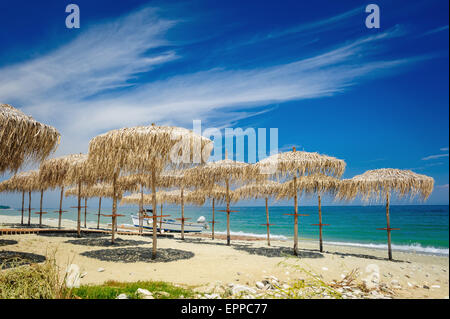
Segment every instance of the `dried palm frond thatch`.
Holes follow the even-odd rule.
[[[37,191],[41,191],[41,212],[42,210],[42,197],[43,191],[39,182],[39,173],[36,169],[31,171],[28,171],[19,173],[14,175],[7,180],[3,181],[0,185],[0,190],[3,192],[22,192],[22,213],[21,224],[23,224],[24,204],[24,200],[25,192],[28,192],[29,197],[28,218],[28,225],[31,225],[31,193]]]
[[[60,138],[59,132],[54,128],[36,121],[31,117],[26,115],[22,112],[7,104],[0,104],[0,152],[2,155],[0,161],[0,175],[6,171],[16,172],[26,161],[39,162],[45,159],[51,152],[55,150]]]
[[[349,179],[342,180],[337,196],[339,199],[350,200],[354,199],[359,194],[364,201],[375,200],[375,201],[384,200],[387,194],[394,194],[401,198],[409,195],[412,197],[419,196],[425,201],[433,191],[434,183],[434,179],[425,175],[415,173],[409,170],[403,170],[397,169],[385,168],[383,169],[369,170],[362,174]]]
[[[300,194],[317,194],[319,195],[327,193],[333,195],[338,191],[342,181],[334,177],[321,174],[314,174],[312,175],[302,176],[297,178],[294,189],[294,181],[290,180],[280,185],[277,196],[276,195],[277,200],[284,199],[289,199],[293,197],[300,192]]]
[[[285,152],[273,155],[260,161],[254,165],[261,175],[284,177],[292,177],[293,188],[294,192],[294,220],[294,255],[298,255],[298,206],[297,181],[299,176],[318,174],[322,174],[340,178],[345,171],[346,163],[342,160],[326,155],[302,151],[296,151],[295,146],[292,151]]]
[[[338,198],[348,200],[353,199],[358,195],[362,196],[363,201],[369,201],[370,198],[376,201],[385,199],[386,203],[386,213],[387,227],[382,230],[387,230],[388,238],[388,258],[392,261],[391,236],[391,231],[395,229],[390,227],[389,207],[391,194],[401,198],[410,195],[412,197],[418,196],[425,200],[429,197],[433,190],[434,184],[434,179],[425,175],[415,173],[409,170],[404,170],[388,168],[381,169],[369,170],[362,174],[346,180],[342,180],[337,196]]]
[[[44,184],[50,188],[60,187],[60,202],[59,211],[57,211],[59,215],[58,228],[61,228],[62,213],[64,212],[62,209],[62,203],[63,199],[64,189],[68,182],[66,178],[68,172],[72,165],[77,165],[76,163],[81,159],[86,158],[86,155],[78,154],[72,154],[46,160],[41,163],[39,173],[40,182]],[[69,181],[72,183],[74,181]]]
[[[150,174],[151,188],[152,194],[156,194],[157,175],[167,166],[178,168],[206,162],[212,150],[213,145],[211,140],[184,128],[164,126],[157,126],[153,124],[149,126],[144,126],[114,130],[98,136],[91,140],[89,146],[89,161],[102,181],[111,181],[115,190],[119,174],[139,174],[146,173]],[[152,202],[154,212],[153,217],[152,259],[156,258],[157,241],[156,226],[156,196]],[[114,229],[117,206],[117,198],[113,196],[113,225],[112,240],[114,243]]]
[[[241,184],[247,181],[259,178],[260,174],[255,170],[253,165],[246,163],[232,160],[227,158],[227,152],[225,152],[225,159],[209,163],[196,167],[187,170],[186,174],[194,176],[202,181],[203,181],[204,187],[211,187],[215,184],[224,183],[226,190],[226,198],[227,228],[227,245],[231,245],[230,226],[230,202],[232,201],[230,187],[230,183]]]
[[[262,160],[255,164],[255,168],[258,169],[261,174],[274,175],[285,177],[286,176],[300,176],[320,173],[340,178],[339,177],[344,173],[346,165],[345,161],[326,155],[313,152],[296,151],[294,147],[293,151],[290,151],[272,155]]]

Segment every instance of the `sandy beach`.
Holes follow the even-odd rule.
[[[379,283],[391,288],[393,298],[449,298],[449,256],[424,255],[394,251],[394,261],[388,261],[384,250],[332,245],[324,244],[325,253],[318,252],[318,243],[299,239],[300,257],[293,257],[290,253],[292,241],[272,241],[271,247],[267,247],[266,241],[254,238],[232,237],[231,246],[226,246],[226,241],[219,236],[213,241],[205,235],[189,235],[183,242],[178,234],[174,234],[173,238],[158,238],[158,249],[162,259],[151,261],[151,236],[119,235],[116,245],[110,246],[110,235],[96,236],[85,235],[81,239],[70,233],[53,235],[49,234],[36,234],[4,235],[0,236],[0,251],[10,251],[31,253],[47,256],[54,255],[63,275],[68,264],[77,264],[84,275],[80,284],[98,284],[110,280],[131,282],[141,280],[159,280],[196,288],[200,291],[215,282],[240,284],[252,287],[266,276],[274,276],[281,281],[288,283],[309,277],[308,272],[316,275],[326,282],[338,281],[354,270],[358,269],[357,283],[373,276],[374,271],[379,273]],[[20,222],[20,216],[0,216],[0,228],[7,228]],[[44,219],[44,224],[53,227],[57,224],[57,219]],[[75,222],[63,219],[63,227],[74,228]],[[88,222],[88,228],[97,226]],[[36,223],[38,219],[33,217],[32,222]]]

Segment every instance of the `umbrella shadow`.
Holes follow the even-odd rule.
[[[240,245],[234,245],[233,248],[246,252],[253,255],[258,255],[268,257],[286,257],[309,258],[324,258],[323,254],[317,252],[306,250],[298,250],[298,255],[294,255],[292,248],[282,247],[256,247]]]
[[[3,246],[9,245],[13,245],[18,243],[18,241],[14,240],[4,240],[0,239],[0,247]]]
[[[117,238],[115,239],[114,243],[112,243],[110,238],[81,238],[83,239],[68,240],[64,242],[66,243],[85,246],[111,247],[131,246],[135,246],[148,244],[152,242],[147,241],[133,240]]]
[[[79,238],[76,232],[77,231],[71,232],[60,232],[57,231],[53,232],[41,232],[37,233],[38,236],[53,237],[58,237],[75,238]],[[84,238],[95,238],[110,237],[110,235],[109,234],[101,233],[93,233],[85,232],[81,231],[81,237]]]
[[[157,254],[155,259],[152,259],[152,248],[130,247],[128,248],[106,249],[82,252],[81,255],[103,261],[109,261],[126,263],[143,262],[153,263],[154,262],[170,262],[178,260],[189,259],[195,256],[193,252],[176,249],[167,248],[165,249],[158,249]]]
[[[40,263],[45,261],[46,257],[41,255],[30,253],[11,251],[0,251],[0,269],[6,269],[36,263]]]
[[[369,259],[381,261],[387,261],[401,263],[411,263],[408,261],[398,260],[392,259],[394,260],[389,260],[388,258],[375,256],[373,255],[362,254],[354,253],[349,253],[335,252],[325,251],[325,253],[330,254],[336,255],[341,257],[342,258],[349,257],[353,257],[365,259]]]
[[[207,241],[201,238],[186,238],[183,240],[179,238],[177,238],[177,242],[182,243],[204,244],[207,245],[226,246],[227,246],[226,242],[217,240],[218,241]],[[232,247],[235,245],[233,244],[232,243],[230,247]],[[243,246],[245,246],[245,244],[240,244]],[[252,244],[247,244],[250,245]]]

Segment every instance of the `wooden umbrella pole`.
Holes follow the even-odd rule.
[[[388,256],[389,260],[392,260],[391,240],[391,232],[390,225],[389,206],[389,193],[387,193],[386,196],[386,210],[387,228],[388,246]]]
[[[269,219],[268,202],[268,197],[265,197],[266,214],[267,230],[267,238],[268,246],[270,246],[270,232]]]
[[[213,198],[212,201],[212,240],[214,240],[214,234],[215,218],[215,198]]]
[[[321,205],[321,197],[322,196],[318,195],[318,205],[319,223],[319,232],[320,240],[319,238],[320,244],[320,252],[323,252],[323,243],[322,222]]]
[[[227,178],[226,183],[226,193],[227,209],[226,207],[227,213],[227,244],[229,247],[231,239],[230,234],[230,205],[229,186],[229,181]]]
[[[32,225],[31,224],[31,191],[27,192],[29,193],[29,202],[28,213],[29,211],[28,220],[28,226]]]
[[[58,225],[58,229],[61,229],[62,212],[62,205],[64,190],[64,186],[61,187],[60,198],[59,214]]]
[[[184,240],[184,190],[182,186],[181,188],[181,221],[181,239]]]
[[[22,204],[21,219],[21,225],[23,225],[24,217],[24,203],[25,191],[22,191]]]
[[[161,234],[163,229],[162,227],[163,219],[162,215],[163,217],[163,205],[161,202],[160,209],[161,216],[160,223],[160,232]]]
[[[42,212],[43,200],[43,195],[44,191],[42,190],[41,189],[40,200],[40,207],[39,222],[39,227],[42,227],[42,214],[43,210]]]
[[[157,245],[157,214],[156,187],[156,174],[155,169],[153,169],[151,175],[152,200],[153,216],[152,214],[153,220],[153,225],[152,244],[152,259],[156,259]]]
[[[85,197],[84,202],[85,203],[84,207],[85,205],[84,210],[84,228],[87,228],[87,220],[86,222],[87,216],[87,197]]]
[[[113,185],[112,183],[113,189],[113,198],[112,217],[112,226],[111,230],[112,236],[112,242],[114,245],[115,241],[115,233],[116,229],[115,225],[116,221],[117,201],[117,180],[118,174],[116,173],[114,173],[113,180]]]
[[[297,181],[297,177],[295,176],[294,175],[293,182],[295,194],[294,199],[294,210],[295,214],[294,219],[294,255],[298,256],[298,194],[296,186]]]
[[[78,185],[78,198],[77,203],[78,201],[77,214],[77,236],[80,237],[81,237],[81,180],[79,180]]]
[[[141,183],[141,188],[139,206],[139,233],[142,234],[143,232],[143,186]]]
[[[98,218],[97,229],[99,229],[100,220],[101,210],[101,205],[102,197],[99,197],[99,203],[98,214]]]

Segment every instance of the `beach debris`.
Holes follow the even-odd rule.
[[[266,288],[265,287],[265,286],[262,282],[258,281],[255,283],[255,284],[257,288],[262,289]]]
[[[170,294],[168,292],[162,291],[158,291],[154,293],[160,296],[166,297],[170,297]]]
[[[96,270],[99,272],[104,272],[105,270],[105,269],[101,267]]]
[[[154,299],[153,295],[149,290],[141,288],[138,288],[136,291],[136,293],[140,298],[145,299]]]
[[[129,299],[127,295],[128,294],[123,293],[121,294],[120,294],[115,298],[118,299]]]
[[[88,273],[87,272],[83,272],[82,274],[81,272],[80,278],[84,278]]]
[[[392,280],[390,283],[391,287],[394,289],[401,289],[402,287],[399,282],[398,280]]]
[[[65,281],[66,287],[71,288],[78,288],[80,285],[80,271],[79,266],[75,264],[70,264],[72,265],[69,265],[66,271],[66,279]]]
[[[328,271],[328,268],[326,267],[322,267],[323,272],[324,271]]]
[[[440,285],[432,285],[431,288],[438,289],[440,289]]]

